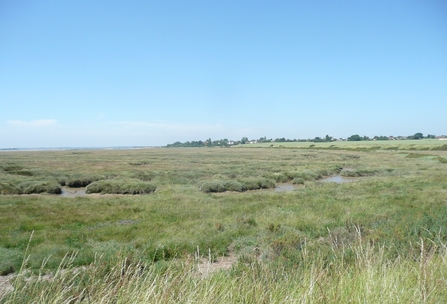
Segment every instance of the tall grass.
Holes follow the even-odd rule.
[[[386,257],[386,247],[362,242],[360,238],[355,244],[341,248],[333,247],[335,257],[329,265],[321,254],[310,252],[305,245],[300,252],[302,262],[289,269],[279,264],[261,262],[255,257],[246,257],[233,264],[231,269],[208,273],[205,266],[200,271],[199,260],[179,260],[166,264],[132,261],[122,256],[112,261],[105,261],[99,257],[89,267],[77,268],[72,266],[73,255],[65,257],[56,271],[51,276],[42,272],[34,276],[24,269],[14,279],[14,290],[4,296],[0,303],[154,303],[404,303],[443,303],[447,296],[446,284],[447,260],[446,247],[429,246],[422,239],[419,243],[419,257],[413,261],[398,256],[392,259]]]

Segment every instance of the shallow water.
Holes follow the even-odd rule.
[[[279,183],[281,184],[276,184],[275,191],[278,192],[287,192],[292,191],[296,189],[296,186],[292,184],[288,183]]]
[[[85,196],[86,194],[86,188],[78,188],[62,187],[62,191],[61,196],[68,197],[81,196]]]
[[[340,184],[345,183],[356,181],[360,178],[353,178],[351,177],[349,178],[338,175],[336,176],[334,176],[321,179],[318,181],[325,182],[331,182]]]

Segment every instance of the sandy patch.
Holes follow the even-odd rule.
[[[14,278],[15,275],[14,274],[10,274],[6,276],[0,276],[0,299],[9,292],[13,291],[14,289],[14,288],[10,282],[11,279]]]
[[[205,278],[211,274],[212,274],[221,270],[227,270],[231,268],[237,261],[237,259],[232,252],[229,256],[224,256],[217,259],[216,261],[212,262],[211,263],[209,259],[203,258],[200,261],[197,265],[198,276],[202,278]]]

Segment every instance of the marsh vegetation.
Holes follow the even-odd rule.
[[[391,149],[364,148],[352,145],[335,149],[302,147],[216,148],[143,149],[133,150],[12,152],[0,152],[0,275],[12,275],[14,290],[3,294],[0,303],[78,303],[121,302],[182,303],[191,302],[222,303],[266,303],[301,302],[438,303],[447,300],[447,175],[446,152],[436,146],[426,146]],[[321,182],[324,177],[357,178],[349,183]],[[68,197],[57,194],[67,190],[86,189],[86,195]],[[215,266],[229,256],[234,257],[231,266],[219,271]],[[275,191],[275,185],[293,185],[294,191]]]

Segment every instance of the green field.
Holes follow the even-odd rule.
[[[331,149],[370,150],[442,150],[447,151],[447,140],[429,139],[424,139],[422,140],[378,140],[356,141],[344,141],[322,142],[281,142],[261,143],[241,145],[238,147],[273,147],[296,148],[327,149]]]
[[[417,141],[346,142],[322,143],[275,143],[248,145],[231,148],[202,148],[107,150],[29,151],[0,152],[0,275],[13,274],[14,291],[0,295],[0,303],[245,303],[415,303],[441,303],[447,300],[447,156],[444,141],[421,140]],[[68,185],[73,189],[87,189],[87,195],[68,197],[57,194]],[[322,183],[324,177],[337,175],[355,178],[351,183]],[[293,184],[293,191],[278,192],[272,187],[276,184]]]

